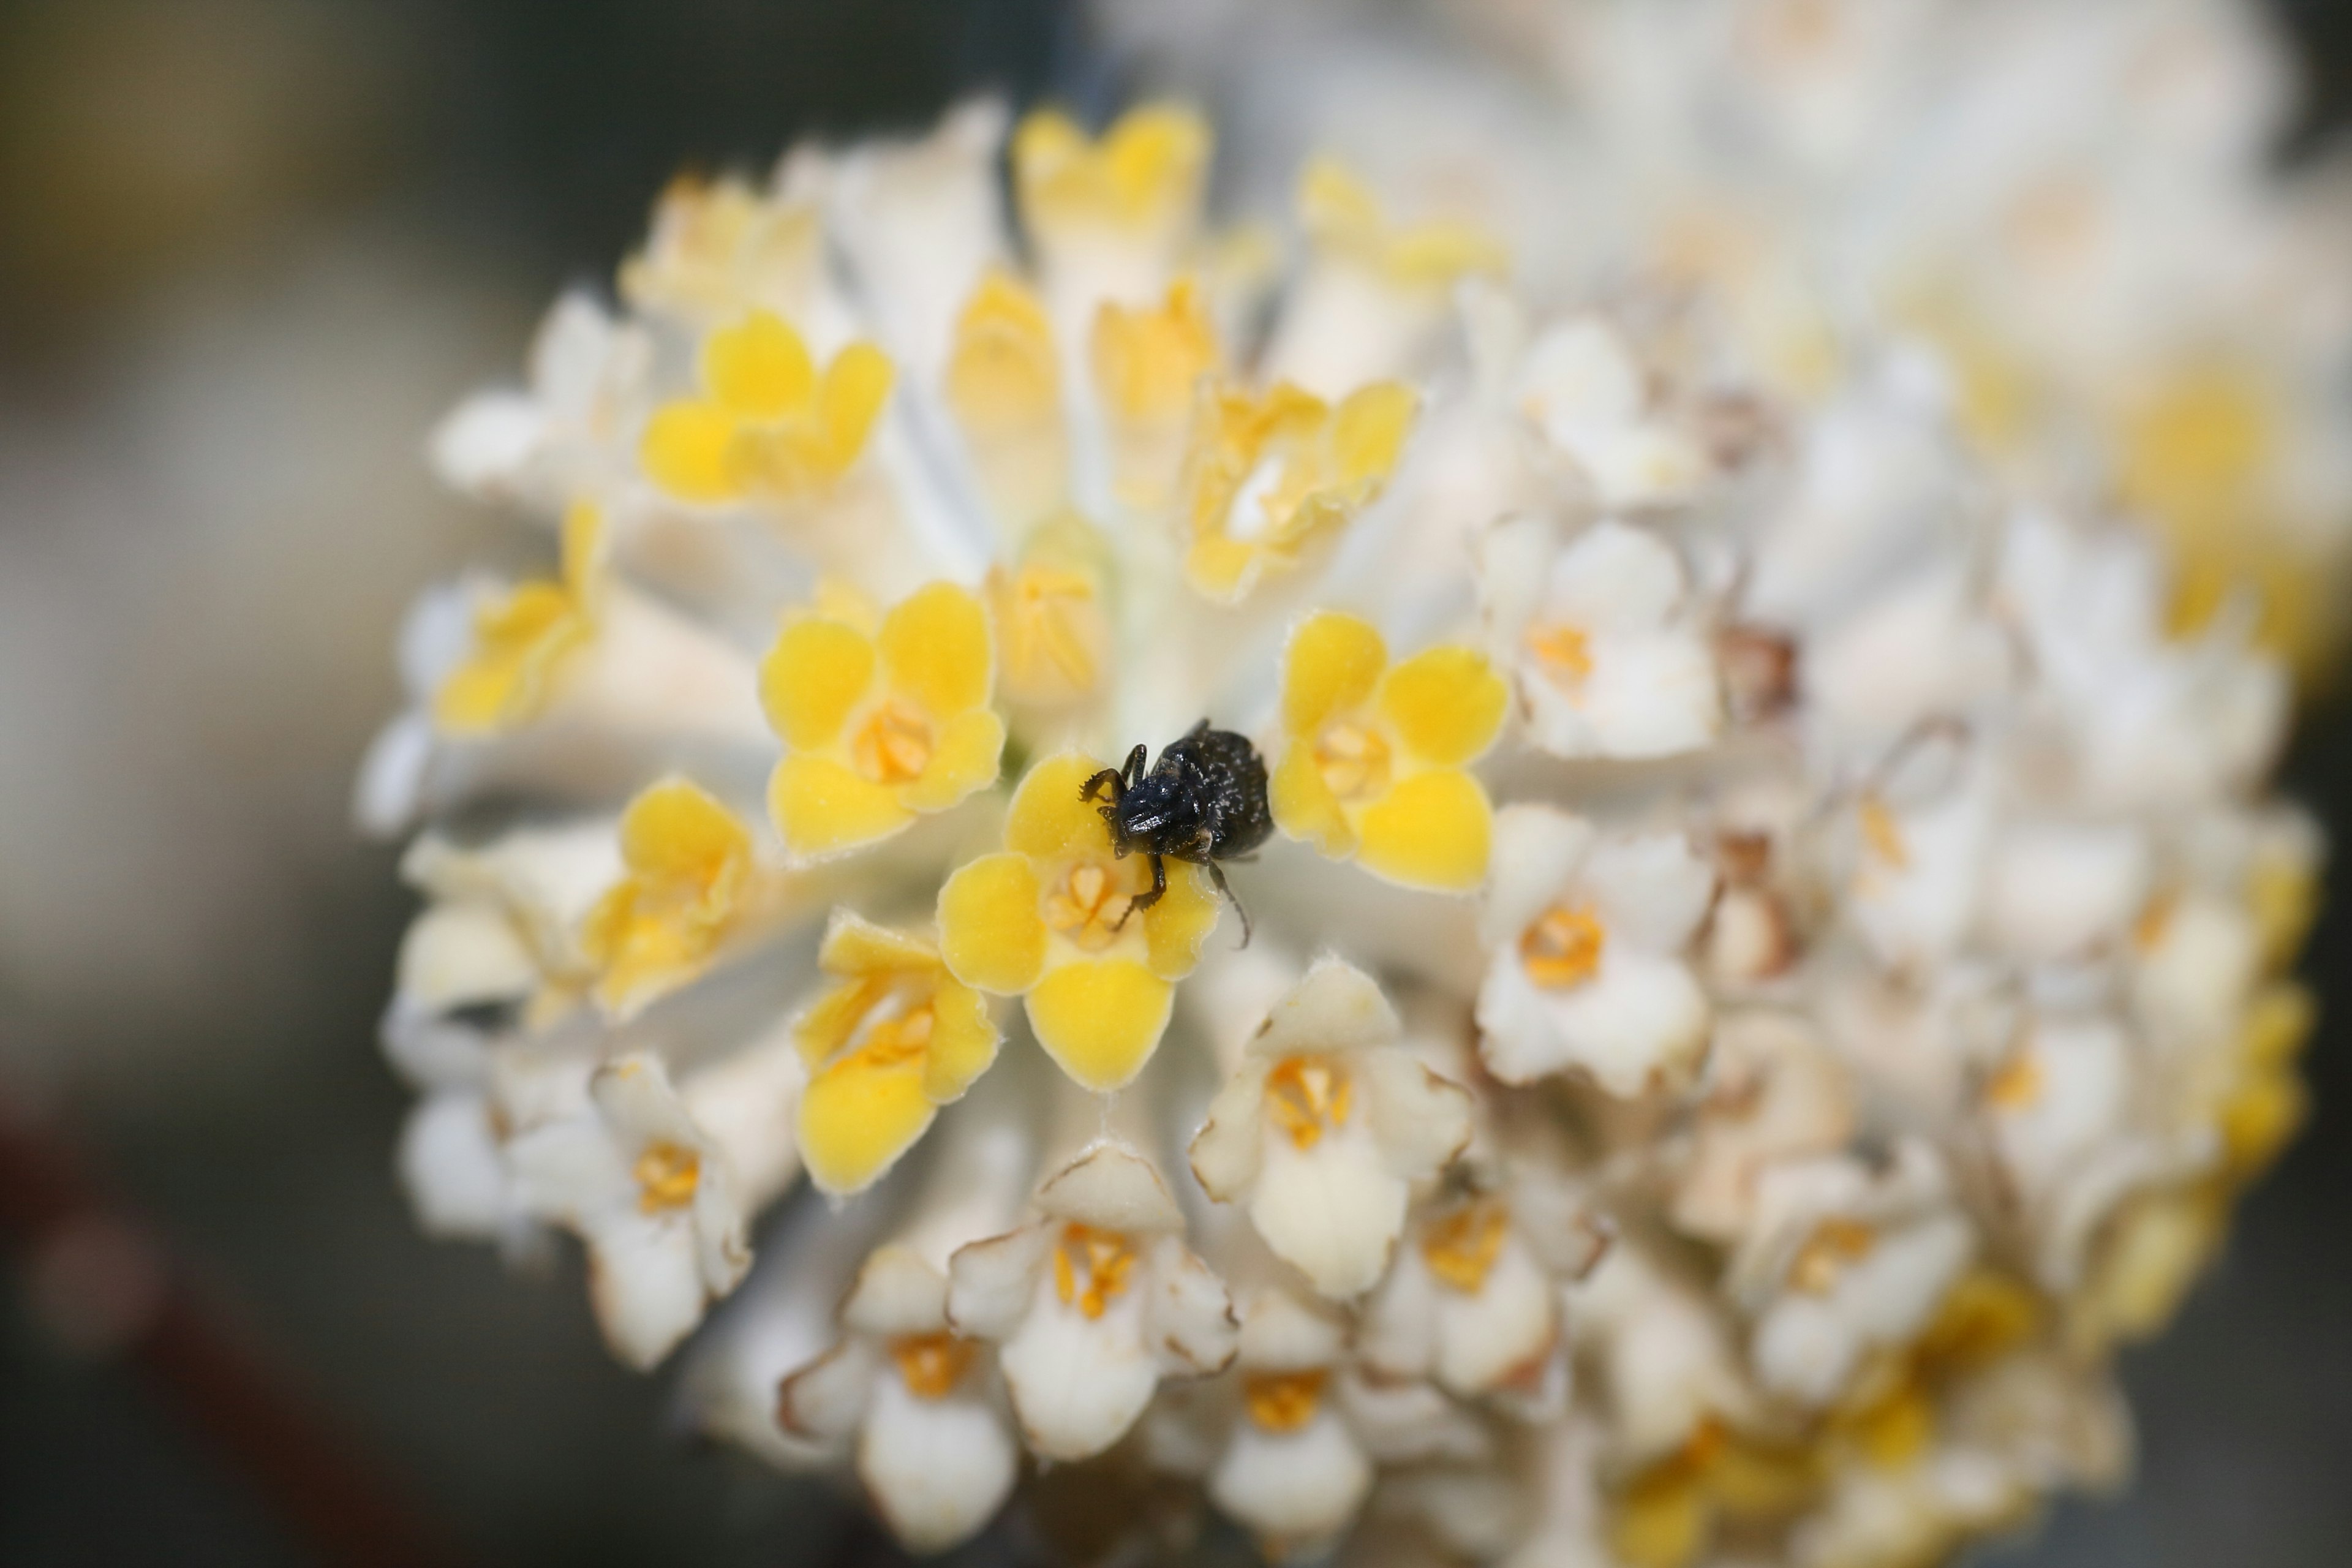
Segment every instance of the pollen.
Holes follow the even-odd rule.
[[[1288,1373],[1255,1374],[1244,1379],[1244,1402],[1251,1420],[1262,1430],[1277,1435],[1297,1431],[1313,1419],[1318,1408],[1328,1374],[1324,1369],[1318,1368]]]
[[[1327,787],[1343,802],[1375,798],[1387,793],[1392,775],[1391,749],[1386,739],[1370,726],[1345,720],[1326,727],[1314,741],[1314,757]]]
[[[1829,1294],[1846,1268],[1866,1257],[1876,1245],[1876,1233],[1864,1223],[1835,1216],[1820,1224],[1790,1266],[1789,1279],[1792,1289],[1811,1295]]]
[[[1547,910],[1523,932],[1519,943],[1522,965],[1534,984],[1550,989],[1570,989],[1587,984],[1598,973],[1606,942],[1606,929],[1591,908],[1569,909],[1556,905]]]
[[[639,1205],[642,1212],[650,1215],[684,1208],[691,1203],[699,1185],[701,1158],[690,1149],[665,1141],[656,1141],[647,1144],[635,1163],[633,1173],[640,1190]]]
[[[941,1332],[899,1338],[890,1344],[890,1353],[905,1386],[919,1398],[934,1402],[948,1396],[960,1383],[973,1356],[972,1344],[951,1334]]]
[[[1087,953],[1103,952],[1116,941],[1132,908],[1133,894],[1121,885],[1123,879],[1115,868],[1096,860],[1085,860],[1073,867],[1045,900],[1045,915],[1047,924]]]
[[[1274,1121],[1301,1151],[1313,1148],[1328,1131],[1345,1125],[1351,1105],[1351,1084],[1347,1070],[1325,1058],[1295,1057],[1285,1059],[1268,1077],[1265,1090],[1266,1108]]]
[[[1056,1293],[1065,1305],[1075,1303],[1087,1320],[1099,1320],[1109,1305],[1125,1289],[1138,1256],[1125,1236],[1073,1223],[1066,1227],[1053,1257]]]
[[[903,784],[919,778],[930,763],[935,742],[933,729],[925,713],[911,705],[895,698],[884,700],[858,730],[851,748],[857,770],[875,784]]]
[[[1499,1257],[1508,1228],[1508,1212],[1500,1203],[1478,1202],[1458,1208],[1430,1226],[1422,1241],[1422,1253],[1426,1267],[1441,1282],[1464,1294],[1478,1294]]]
[[[1592,662],[1587,636],[1580,629],[1566,625],[1538,626],[1530,629],[1526,639],[1528,651],[1547,677],[1564,688],[1574,688],[1592,673]]]

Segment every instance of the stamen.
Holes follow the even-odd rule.
[[[1606,942],[1606,929],[1588,906],[1571,910],[1555,904],[1523,931],[1519,943],[1522,963],[1534,984],[1550,989],[1570,989],[1588,983],[1597,973]]]
[[[1386,740],[1371,728],[1348,721],[1328,725],[1315,741],[1315,761],[1327,786],[1343,801],[1361,799],[1386,793],[1391,773],[1391,749]]]
[[[1265,1092],[1266,1110],[1299,1150],[1313,1148],[1327,1130],[1344,1126],[1351,1105],[1350,1079],[1344,1069],[1327,1058],[1313,1057],[1286,1058],[1268,1077]]]
[[[930,760],[935,741],[926,715],[894,698],[878,706],[856,736],[851,752],[859,772],[877,784],[905,784],[920,777]]]
[[[1073,1223],[1066,1226],[1053,1256],[1057,1296],[1066,1305],[1074,1301],[1087,1320],[1100,1319],[1109,1304],[1124,1289],[1138,1257],[1125,1236]],[[1082,1267],[1087,1279],[1082,1292],[1078,1287],[1077,1276]]]
[[[1984,1084],[1984,1098],[1989,1104],[2004,1110],[2022,1110],[2039,1100],[2043,1086],[2043,1075],[2040,1064],[2030,1052],[2021,1050],[2013,1055]]]
[[[1874,795],[1864,796],[1859,807],[1859,820],[1864,842],[1872,852],[1896,870],[1906,869],[1910,863],[1907,846],[1895,816],[1882,799]]]
[[[901,1338],[892,1342],[890,1352],[904,1385],[919,1398],[935,1401],[946,1397],[961,1381],[973,1356],[972,1344],[946,1332]]]
[[[1843,1216],[1822,1221],[1790,1266],[1789,1279],[1791,1289],[1811,1295],[1828,1294],[1846,1267],[1868,1255],[1876,1244],[1876,1233],[1867,1225]]]
[[[1123,879],[1112,867],[1088,859],[1073,867],[1061,884],[1046,896],[1044,912],[1047,924],[1087,952],[1099,952],[1115,942],[1133,903],[1133,891],[1120,885]]]
[[[1572,689],[1591,674],[1592,665],[1588,637],[1581,629],[1563,624],[1536,626],[1526,636],[1526,647],[1545,675],[1556,684]]]
[[[1252,1420],[1263,1430],[1278,1435],[1301,1429],[1317,1413],[1328,1373],[1318,1368],[1291,1373],[1255,1374],[1244,1379],[1244,1405]]]
[[[1423,1258],[1429,1269],[1441,1282],[1464,1294],[1477,1294],[1497,1259],[1507,1233],[1508,1211],[1496,1202],[1475,1202],[1452,1212],[1430,1226],[1422,1241]]]
[[[640,1189],[640,1211],[649,1215],[685,1207],[692,1202],[699,1184],[699,1155],[690,1149],[662,1140],[647,1144],[635,1163],[633,1174]]]

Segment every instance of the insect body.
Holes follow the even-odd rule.
[[[1086,783],[1080,798],[1091,802],[1108,791],[1108,800],[1098,807],[1109,827],[1115,855],[1148,854],[1153,872],[1152,888],[1134,900],[1129,912],[1156,904],[1167,889],[1163,857],[1205,866],[1216,888],[1242,918],[1244,947],[1251,933],[1247,913],[1226,883],[1219,861],[1246,857],[1267,838],[1272,829],[1265,767],[1252,743],[1240,733],[1211,729],[1205,718],[1180,740],[1162,748],[1158,762],[1146,773],[1147,746],[1133,747],[1122,769],[1103,769]]]

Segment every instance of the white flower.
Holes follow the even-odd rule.
[[[1162,1377],[1200,1376],[1222,1370],[1235,1354],[1235,1324],[1223,1285],[1181,1241],[1184,1217],[1150,1162],[1122,1143],[1097,1143],[1043,1183],[1034,1200],[1041,1220],[1006,1236],[964,1247],[951,1259],[947,1314],[955,1332],[999,1344],[999,1362],[1026,1441],[1041,1458],[1064,1460],[1088,1458],[1118,1440],[1140,1415]]]
[[[1246,1301],[1242,1313],[1238,1363],[1241,1410],[1206,1481],[1209,1494],[1218,1506],[1254,1532],[1271,1555],[1284,1556],[1328,1542],[1351,1520],[1373,1486],[1373,1467],[1330,1394],[1334,1369],[1344,1355],[1340,1326],[1282,1291],[1264,1289]]]
[[[1475,1195],[1433,1209],[1419,1220],[1412,1238],[1366,1307],[1359,1355],[1382,1377],[1430,1379],[1446,1392],[1465,1400],[1506,1393],[1535,1405],[1564,1395],[1565,1363],[1552,1352],[1563,1347],[1557,1287],[1523,1236],[1508,1202],[1500,1196]]]
[[[442,479],[461,491],[557,515],[578,495],[625,472],[625,446],[644,414],[653,350],[650,335],[639,326],[614,317],[590,295],[575,291],[561,296],[541,325],[531,351],[528,390],[487,390],[467,400],[436,429],[430,457]]]
[[[1849,1078],[1812,1029],[1792,1015],[1759,1010],[1728,1013],[1717,1022],[1703,1096],[1695,1110],[1689,1157],[1671,1206],[1672,1218],[1680,1228],[1707,1239],[1728,1242],[1748,1232],[1762,1174],[1777,1162],[1841,1149],[1853,1131],[1855,1114]]]
[[[1689,752],[1711,743],[1722,725],[1722,700],[1710,640],[1689,606],[1683,567],[1671,548],[1652,532],[1607,520],[1562,545],[1557,527],[1542,516],[1527,515],[1498,521],[1479,542],[1479,592],[1494,658],[1512,672],[1518,706],[1533,743],[1558,756],[1643,758]]]
[[[1470,1100],[1464,1089],[1433,1075],[1395,1043],[1401,1029],[1395,1014],[1370,978],[1344,963],[1325,958],[1277,1005],[1246,1047],[1242,1064],[1220,1091],[1191,1148],[1192,1169],[1210,1195],[1220,1202],[1245,1203],[1252,1225],[1277,1256],[1299,1268],[1323,1296],[1341,1300],[1360,1294],[1379,1280],[1401,1236],[1411,1194],[1461,1152],[1470,1137]]]
[[[1019,1471],[1018,1447],[995,1385],[994,1358],[983,1347],[951,1331],[947,1316],[948,1281],[914,1251],[891,1245],[871,1254],[840,1312],[844,1337],[833,1350],[784,1379],[779,1393],[779,1419],[787,1432],[811,1443],[854,1449],[856,1472],[900,1542],[916,1552],[943,1551],[978,1534],[1007,1497]]]
[[[632,1054],[600,1068],[590,1081],[591,1110],[520,1133],[508,1152],[530,1206],[579,1234],[589,1248],[591,1291],[600,1323],[616,1355],[640,1368],[659,1362],[700,1320],[708,1302],[730,1291],[750,1268],[744,1215],[719,1150],[689,1116],[657,1058]]]
[[[1685,957],[1714,896],[1714,872],[1681,834],[1605,837],[1591,823],[1550,807],[1518,804],[1498,813],[1495,865],[1481,926],[1493,954],[1476,1002],[1482,1055],[1488,1068],[1506,1082],[1522,1083],[1574,1068],[1589,1073],[1612,1094],[1627,1097],[1687,1077],[1706,1043],[1711,1009]]]
[[[1643,367],[1615,331],[1601,319],[1588,316],[1563,321],[1542,331],[1527,348],[1515,377],[1517,406],[1550,444],[1575,463],[1603,510],[1670,505],[1687,499],[1708,474],[1707,457],[1687,433],[1653,410]]]

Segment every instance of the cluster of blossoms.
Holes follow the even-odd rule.
[[[681,181],[620,273],[618,309],[574,294],[544,324],[525,388],[478,395],[436,437],[450,481],[550,525],[557,567],[429,594],[402,648],[413,701],[368,758],[358,808],[378,832],[417,831],[403,866],[425,902],[404,945],[384,1041],[420,1091],[401,1163],[425,1227],[528,1251],[572,1232],[613,1352],[640,1368],[673,1355],[692,1421],[776,1464],[850,1478],[909,1548],[943,1550],[1013,1510],[1073,1560],[1180,1552],[1219,1518],[1273,1556],[1336,1550],[1360,1563],[1916,1564],[2127,1463],[2110,1348],[2159,1327],[2221,1237],[2231,1200],[2294,1129],[2308,1001],[2289,980],[2320,856],[2312,826],[2263,794],[2288,688],[2235,608],[2185,634],[2168,620],[2168,564],[2146,529],[2012,489],[1967,451],[1949,365],[1906,341],[1854,339],[1814,398],[1782,395],[1670,278],[1540,310],[1496,239],[1451,220],[1402,218],[1337,163],[1307,166],[1288,233],[1207,225],[1208,128],[1181,107],[1139,107],[1102,132],[976,106],[917,141],[794,151],[767,181]],[[1252,866],[1129,855],[1087,787],[1134,742],[1171,743],[1203,718],[1255,743],[1276,835]],[[1250,906],[1254,941],[1223,916],[1217,871]]]

